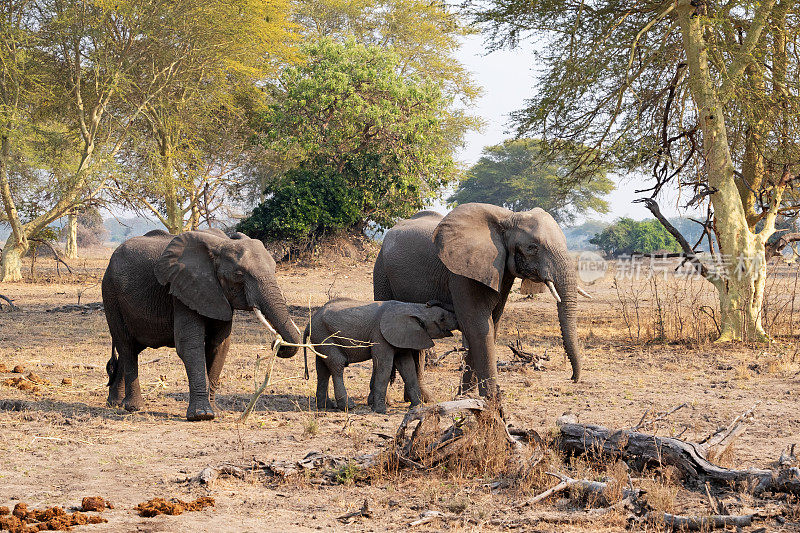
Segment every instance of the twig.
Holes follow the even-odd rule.
[[[41,440],[64,441],[80,443],[94,446],[96,444],[85,440],[68,438],[54,437],[39,436],[35,436],[31,441],[31,445],[37,440]]]
[[[12,299],[9,298],[2,294],[0,294],[0,299],[1,299],[5,300],[8,304],[10,308],[11,311],[18,311],[19,307],[14,304]],[[0,309],[2,308],[2,304],[0,304]]]
[[[728,448],[734,439],[744,431],[744,422],[753,416],[753,412],[761,402],[760,399],[749,409],[736,417],[727,427],[718,429],[717,431],[698,442],[700,451],[707,458],[712,448],[720,447],[720,450],[714,454],[718,457],[724,450]]]
[[[267,386],[273,383],[271,379],[277,354],[280,348],[284,346],[303,348],[307,348],[319,357],[326,358],[327,356],[317,351],[315,347],[324,346],[335,346],[343,348],[361,348],[370,346],[374,343],[363,343],[357,340],[338,336],[336,333],[328,337],[321,343],[312,344],[287,342],[278,334],[271,348],[273,353],[270,363],[270,367],[261,384],[257,386],[245,410],[239,418],[239,422],[245,422],[254,408],[257,401]],[[326,342],[333,338],[345,340],[354,343],[350,345],[344,345]],[[254,376],[258,376],[258,368],[262,358],[257,358]],[[289,378],[284,378],[280,381],[285,381],[296,378],[291,377]]]
[[[419,526],[432,521],[438,518],[446,518],[445,514],[439,511],[431,510],[427,510],[420,514],[421,518],[412,522],[408,524],[411,527]]]
[[[71,267],[60,257],[57,251],[47,240],[35,238],[29,238],[28,241],[36,242],[40,244],[43,244],[49,248],[52,252],[56,262],[63,264],[68,270],[70,274],[73,274]]]
[[[647,426],[654,424],[669,417],[674,413],[683,408],[688,406],[688,403],[683,403],[672,409],[662,414],[658,415],[654,419],[649,421],[645,421],[645,418],[649,412],[649,409],[645,411],[645,412],[637,425],[631,429],[635,431]]]
[[[566,489],[570,486],[569,481],[563,480],[556,485],[532,498],[526,501],[523,505],[532,505],[553,495]]]
[[[353,512],[348,513],[344,515],[337,517],[337,521],[338,520],[345,524],[349,524],[356,518],[370,518],[372,514],[369,507],[368,499],[365,499],[361,509]]]

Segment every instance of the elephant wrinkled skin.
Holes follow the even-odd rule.
[[[474,386],[476,377],[480,395],[492,396],[498,392],[495,341],[497,327],[515,277],[547,284],[560,300],[557,305],[564,347],[572,366],[572,380],[580,379],[581,349],[576,329],[576,303],[578,291],[576,269],[568,253],[564,234],[551,216],[540,208],[524,212],[515,212],[489,204],[469,203],[460,205],[444,216],[432,211],[423,211],[406,220],[401,221],[386,233],[373,272],[374,300],[399,300],[409,302],[422,302],[437,300],[453,306],[469,349],[466,358],[466,369],[462,377],[462,392]]]
[[[300,332],[290,317],[286,302],[276,282],[274,261],[261,242],[239,233],[230,238],[219,230],[190,231],[176,236],[158,230],[124,241],[113,253],[102,281],[102,293],[106,317],[112,339],[112,355],[107,365],[109,388],[108,404],[133,411],[141,409],[143,404],[138,378],[138,355],[145,347],[175,347],[185,366],[190,388],[187,420],[206,420],[215,418],[212,404],[222,368],[228,351],[234,309],[253,311],[264,317],[285,340],[296,344],[300,342]],[[283,347],[277,355],[289,358],[297,352],[297,348]]]
[[[370,402],[373,410],[379,413],[386,413],[386,394],[393,366],[397,368],[404,381],[406,393],[412,405],[418,405],[423,399],[417,376],[420,360],[420,351],[432,347],[434,339],[452,336],[451,331],[458,328],[455,314],[432,303],[427,304],[409,303],[395,301],[363,302],[345,298],[338,298],[328,302],[313,315],[303,335],[304,343],[309,336],[312,344],[319,344],[315,349],[327,357],[316,357],[317,388],[316,398],[318,408],[333,407],[328,398],[329,380],[333,381],[336,407],[343,410],[352,406],[343,381],[344,368],[350,364],[373,359],[373,370],[370,385]]]

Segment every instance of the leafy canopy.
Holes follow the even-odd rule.
[[[456,203],[481,202],[500,205],[515,211],[526,210],[539,207],[548,212],[559,222],[573,222],[576,217],[591,211],[607,213],[609,209],[607,201],[600,198],[614,190],[614,184],[601,169],[577,181],[565,182],[564,177],[568,170],[559,160],[546,159],[547,151],[540,140],[532,139],[516,139],[485,148],[479,161],[472,167],[449,200]]]
[[[638,221],[623,217],[588,241],[596,245],[607,254],[612,256],[627,255],[635,253],[651,253],[661,250],[672,252],[680,252],[680,246],[673,236],[667,232],[657,219]]]
[[[418,210],[456,175],[456,168],[446,142],[443,123],[448,101],[436,83],[402,74],[397,54],[390,50],[349,40],[340,42],[325,38],[304,45],[305,64],[284,70],[280,83],[284,89],[262,115],[257,127],[263,145],[276,152],[286,154],[290,171],[268,185],[265,191],[267,198],[252,216],[258,218],[267,213],[283,218],[283,222],[244,221],[240,228],[265,228],[263,233],[254,230],[253,236],[265,238],[300,238],[344,228],[359,228],[370,222],[383,227]],[[308,213],[301,213],[302,206],[318,206]]]

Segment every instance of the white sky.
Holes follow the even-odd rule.
[[[459,160],[469,166],[478,161],[483,147],[500,143],[514,134],[508,123],[510,113],[523,107],[525,100],[533,95],[535,90],[535,66],[531,42],[523,42],[514,50],[500,50],[487,54],[481,34],[465,37],[457,57],[473,74],[475,79],[483,88],[483,94],[477,101],[472,113],[483,118],[486,124],[482,132],[472,132],[467,135],[465,148],[457,156]],[[619,217],[626,216],[636,219],[651,218],[650,212],[640,204],[631,204],[632,200],[644,196],[635,194],[634,190],[650,186],[642,177],[622,177],[611,176],[617,183],[617,189],[608,196],[611,212],[605,215],[590,213],[589,218],[611,221]],[[678,199],[677,195],[666,195],[658,200],[662,211],[669,216],[677,215],[674,205]],[[441,210],[443,206],[436,205],[437,210]]]

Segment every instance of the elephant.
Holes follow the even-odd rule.
[[[540,208],[518,213],[489,204],[467,203],[455,207],[447,216],[427,210],[399,222],[385,234],[373,271],[374,299],[419,302],[437,300],[453,306],[468,350],[460,391],[465,392],[477,383],[479,394],[492,397],[498,394],[495,342],[498,325],[515,277],[545,283],[556,300],[563,344],[572,366],[572,380],[579,381],[581,373],[581,348],[576,328],[577,273],[567,249],[566,238],[553,217]],[[425,394],[424,381],[420,377],[420,386]]]
[[[370,385],[370,402],[374,412],[386,413],[386,395],[393,368],[398,370],[404,382],[406,393],[413,406],[420,404],[423,399],[417,378],[417,368],[420,364],[420,351],[434,346],[433,339],[449,337],[458,326],[455,314],[431,301],[425,304],[393,301],[364,302],[346,298],[338,298],[328,302],[313,315],[303,334],[303,344],[310,338],[311,343],[321,345],[315,349],[326,357],[316,356],[317,389],[316,396],[318,408],[350,408],[354,405],[348,397],[343,378],[344,368],[350,364],[373,359],[373,370]],[[336,404],[329,402],[328,387],[332,377]],[[307,353],[305,346],[306,375],[308,375]],[[333,345],[358,346],[345,348]]]
[[[176,236],[160,230],[126,240],[113,252],[102,281],[102,295],[106,317],[112,339],[111,357],[106,366],[109,379],[108,406],[121,406],[130,411],[141,410],[143,403],[138,377],[138,355],[145,348],[174,347],[184,364],[189,384],[189,402],[186,418],[191,421],[213,419],[215,415],[212,405],[229,345],[234,309],[252,311],[263,325],[290,343],[300,344],[300,332],[290,316],[286,301],[276,281],[276,263],[260,241],[237,232],[230,238],[219,229],[186,232]],[[297,353],[298,347],[282,346],[277,353],[281,357],[291,357]]]

